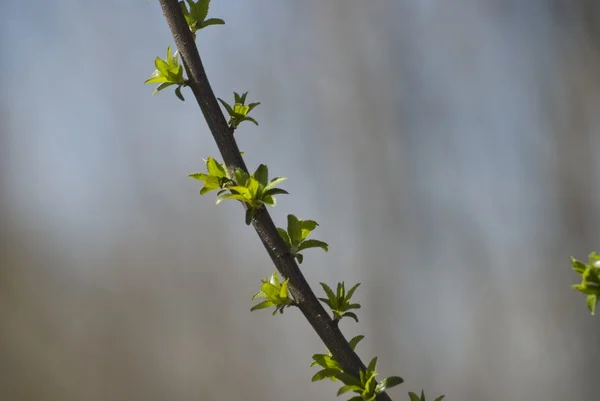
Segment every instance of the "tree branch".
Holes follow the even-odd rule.
[[[252,224],[276,267],[282,276],[289,279],[290,290],[297,302],[300,310],[345,372],[357,377],[359,371],[367,368],[350,346],[337,325],[324,308],[313,292],[277,230],[266,208],[262,206],[256,214]],[[177,0],[159,0],[164,15],[171,30],[176,45],[185,67],[190,86],[228,169],[232,174],[238,167],[248,172],[233,135],[234,130],[228,125],[210,85],[192,34],[186,22]],[[377,396],[377,401],[392,401],[386,393],[382,393]]]

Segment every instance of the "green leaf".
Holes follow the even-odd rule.
[[[167,56],[166,61],[168,65],[168,66],[172,66],[174,64],[173,61],[173,55],[171,46],[168,46],[167,52]]]
[[[279,294],[279,290],[278,286],[269,282],[266,282],[261,285],[261,291],[265,294],[266,294],[267,298],[276,298]]]
[[[329,366],[328,363],[329,356],[325,354],[314,354],[312,357],[315,362],[313,363],[316,363],[325,368]]]
[[[234,191],[243,196],[243,201],[247,201],[253,198],[252,197],[251,189],[244,186],[234,185],[227,188],[231,191]]]
[[[192,173],[188,174],[188,177],[190,177],[200,181],[204,181],[207,179],[208,175],[204,173],[198,172],[194,173]]]
[[[262,103],[259,102],[254,102],[256,103],[252,103],[248,105],[248,114],[251,111],[256,107]]]
[[[446,395],[442,395],[438,397],[433,401],[442,401],[445,396]]]
[[[338,379],[334,376],[340,371],[338,369],[332,368],[326,368],[318,372],[313,376],[311,380],[312,382],[319,381],[325,379],[331,379],[334,381]]]
[[[274,306],[274,304],[272,301],[266,300],[254,306],[251,309],[251,311],[263,309],[268,308],[272,306]]]
[[[225,24],[224,20],[217,18],[211,18],[206,20],[200,24],[200,29],[204,28],[211,25],[223,25]]]
[[[248,195],[250,199],[256,199],[258,194],[259,194],[260,184],[256,178],[252,177],[250,177],[246,184],[246,187],[249,195]]]
[[[266,186],[268,183],[268,169],[266,165],[262,164],[260,164],[254,174],[255,179],[263,186]]]
[[[280,235],[284,241],[288,246],[289,248],[290,244],[290,240],[286,230],[285,230],[281,228],[277,228],[277,230]]]
[[[277,272],[274,272],[270,277],[268,281],[270,283],[276,286],[278,286],[280,285],[279,276]]]
[[[594,316],[595,314],[596,309],[598,301],[598,297],[599,296],[590,294],[587,298],[587,305],[591,315]]]
[[[401,377],[395,376],[390,376],[380,381],[377,386],[375,391],[376,393],[380,393],[384,392],[388,389],[398,385],[404,382],[404,381]]]
[[[358,323],[359,320],[358,319],[356,314],[352,312],[345,312],[345,313],[341,315],[341,318],[346,317],[348,317],[352,318]]]
[[[247,198],[246,200],[242,195],[238,194],[223,194],[217,198],[216,204],[219,204],[225,200],[227,200],[231,199],[240,201],[245,202],[247,202]]]
[[[301,236],[301,240],[305,240],[312,231],[318,226],[317,222],[313,220],[302,220],[301,223],[301,232],[302,232]]]
[[[234,114],[233,110],[230,105],[221,99],[219,98],[217,98],[221,103],[224,107],[228,113],[230,115]]]
[[[301,240],[301,228],[300,223],[298,218],[292,214],[287,215],[288,227],[288,231],[290,239],[292,244],[298,244]]]
[[[253,123],[257,126],[259,126],[259,123],[253,118],[248,116],[244,116],[244,117],[240,119],[240,123],[242,121],[249,121]]]
[[[336,299],[335,295],[330,287],[326,284],[322,282],[320,284],[323,288],[328,297],[329,301],[333,301]]]
[[[576,258],[571,257],[571,259],[572,269],[577,273],[581,275],[582,274],[583,274],[587,267],[587,265],[582,262],[575,259]]]
[[[356,386],[347,385],[343,385],[339,390],[338,389],[337,396],[339,396],[350,391],[354,391],[357,390]]]
[[[276,177],[267,185],[266,185],[264,189],[267,190],[268,190],[274,187],[274,186],[287,179],[286,177]]]
[[[359,342],[366,337],[363,335],[360,335],[353,337],[349,342],[350,347],[354,350]]]
[[[374,357],[370,362],[367,368],[367,372],[374,372],[376,368],[377,361],[377,357]]]
[[[159,74],[161,73],[157,70],[155,70],[155,71],[149,79],[145,81],[145,84],[159,83],[168,82],[168,79],[164,76]],[[155,74],[158,73],[158,75]]]
[[[288,298],[289,294],[288,289],[288,279],[284,280],[281,286],[279,293],[279,297],[284,298]]]
[[[210,0],[199,0],[195,3],[188,1],[188,5],[190,6],[190,14],[195,20],[200,22],[204,21],[208,13],[209,6]]]
[[[358,283],[352,287],[348,292],[345,299],[350,300],[355,291],[361,283]]]
[[[227,175],[225,168],[221,164],[217,163],[215,159],[211,157],[209,157],[206,161],[206,165],[209,175],[211,175],[219,177],[226,177]]]
[[[302,264],[303,260],[303,255],[299,253],[295,253],[297,254],[295,256],[299,264]]]
[[[356,378],[344,372],[341,371],[336,374],[336,378],[343,382],[344,384],[358,388],[359,390],[363,388],[360,381]]]
[[[326,298],[317,298],[331,308],[333,308],[331,301],[332,300],[330,300]]]
[[[181,92],[181,86],[179,86],[175,89],[175,93],[178,98],[182,101],[186,101],[185,100]]]
[[[298,251],[300,251],[311,248],[320,248],[327,252],[328,250],[328,244],[322,241],[311,239],[301,242],[301,243],[298,248]]]
[[[174,85],[175,84],[170,82],[167,82],[163,83],[156,88],[152,95],[154,95],[160,91],[172,85]]]
[[[250,176],[245,171],[240,168],[237,168],[234,173],[235,174],[235,178],[237,185],[244,186],[246,185],[246,183]]]
[[[288,191],[278,188],[272,188],[268,190],[263,192],[263,196],[272,196],[282,194],[289,194]]]
[[[246,225],[250,226],[254,217],[254,213],[253,209],[249,208],[248,208],[245,213],[245,221]]]
[[[169,70],[170,67],[168,63],[158,57],[155,60],[155,65],[158,71],[162,74],[166,76],[168,76]],[[169,48],[170,50],[170,45]]]

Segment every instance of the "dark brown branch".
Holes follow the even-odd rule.
[[[297,301],[300,310],[345,372],[358,377],[358,371],[367,369],[358,356],[352,349],[339,329],[313,292],[277,230],[264,205],[256,214],[253,225],[259,237],[280,274],[289,279],[290,290]],[[184,64],[191,88],[230,173],[239,167],[248,172],[233,135],[233,129],[228,125],[210,85],[192,34],[186,22],[177,0],[159,0],[165,16]],[[388,395],[384,393],[377,396],[377,401],[391,401]]]

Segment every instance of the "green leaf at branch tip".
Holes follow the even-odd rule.
[[[306,239],[309,235],[319,224],[313,220],[303,220],[290,213],[287,217],[287,230],[278,227],[278,232],[286,232],[286,236],[282,236],[290,249],[290,253],[296,258],[300,265],[303,261],[304,256],[298,252],[311,248],[320,248],[328,252],[328,244],[322,241],[311,239]],[[277,180],[277,183],[282,177],[271,181],[271,183]]]
[[[288,287],[288,279],[280,282],[277,270],[269,277],[265,278],[262,282],[261,289],[252,298],[253,301],[257,299],[266,299],[251,308],[251,311],[267,308],[275,305],[274,316],[278,312],[283,313],[284,308],[296,305],[295,300],[290,295]]]
[[[316,373],[311,379],[312,382],[314,382],[329,378],[333,381],[335,381],[338,379],[334,376],[339,373],[339,369],[335,368],[325,368]]]
[[[155,64],[156,70],[152,73],[150,78],[145,81],[146,84],[160,83],[153,93],[153,95],[170,86],[177,85],[175,92],[176,95],[179,99],[184,100],[183,96],[181,93],[181,88],[187,85],[185,80],[183,77],[183,67],[179,64],[178,57],[178,52],[173,53],[170,45],[167,49],[166,59],[162,59],[158,57],[155,60]]]
[[[207,19],[200,24],[200,29],[204,28],[211,25],[223,25],[225,24],[224,20],[217,18],[209,18],[211,19]]]
[[[354,292],[360,283],[355,284],[346,294],[344,282],[338,283],[336,292],[334,293],[332,289],[326,284],[321,282],[321,285],[327,296],[327,298],[317,298],[327,305],[332,310],[334,321],[338,321],[345,317],[353,318],[358,323],[358,318],[356,314],[348,311],[354,309],[359,309],[361,308],[360,304],[354,303],[349,303]]]
[[[600,254],[593,252],[588,257],[588,263],[584,263],[571,257],[571,262],[572,268],[577,274],[581,275],[581,283],[570,286],[587,296],[586,303],[591,315],[595,315],[598,302],[600,299]]]
[[[196,32],[201,29],[211,25],[221,25],[225,24],[224,20],[217,18],[206,19],[208,13],[210,0],[201,0],[195,1],[191,0],[179,1],[182,12],[183,13],[189,28],[193,35],[194,39],[196,38]]]
[[[235,181],[228,181],[226,187],[231,193],[219,193],[217,200],[217,204],[229,199],[237,200],[245,203],[247,208],[245,218],[246,225],[250,225],[257,211],[264,205],[275,206],[276,202],[275,195],[282,194],[288,194],[288,192],[279,188],[272,188],[275,184],[284,180],[284,177],[276,177],[268,183],[268,170],[267,166],[261,164],[252,175],[239,168],[234,171]]]
[[[229,115],[229,119],[228,123],[234,130],[238,127],[241,122],[246,121],[254,122],[253,123],[258,126],[258,122],[253,118],[248,116],[251,111],[261,103],[259,102],[251,103],[247,105],[245,103],[247,92],[240,96],[237,92],[234,92],[234,100],[233,107],[229,104],[220,98],[217,98],[226,110]]]
[[[338,380],[337,376],[343,373],[342,369],[338,362],[334,359],[331,353],[326,354],[316,354],[312,356],[313,361],[310,366],[320,366],[325,369],[323,369],[313,376],[313,381],[324,380],[322,379],[328,378],[334,382]]]
[[[268,169],[266,165],[262,164],[260,164],[254,173],[254,176],[259,183],[264,186],[268,186]]]
[[[298,251],[300,251],[311,248],[320,248],[324,250],[326,252],[328,252],[328,244],[322,241],[311,239],[304,241],[300,243],[298,247]]]
[[[371,360],[366,370],[359,371],[359,377],[357,378],[344,372],[340,369],[331,368],[327,367],[313,377],[314,381],[322,379],[328,376],[334,376],[344,384],[338,391],[338,396],[351,391],[359,395],[350,399],[371,400],[375,400],[378,394],[382,394],[385,390],[402,383],[403,379],[397,376],[391,376],[383,380],[377,384],[375,378],[377,374],[376,370],[377,356]],[[323,361],[313,356],[314,359],[323,367]]]

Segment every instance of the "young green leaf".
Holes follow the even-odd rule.
[[[300,251],[311,248],[320,248],[328,252],[328,244],[322,241],[311,239],[306,239],[311,232],[319,225],[315,220],[303,220],[298,218],[294,215],[291,214],[287,216],[287,234],[286,241],[290,249],[290,253],[295,256],[300,265],[303,261],[303,256]],[[272,189],[266,192],[271,194]],[[279,228],[280,232],[285,230]],[[275,179],[270,182],[272,183],[277,179]]]
[[[360,304],[354,303],[350,303],[351,298],[360,283],[354,285],[346,294],[344,282],[342,282],[337,284],[337,290],[335,294],[332,289],[324,283],[320,283],[324,290],[328,298],[318,298],[324,303],[333,311],[333,320],[338,321],[345,317],[353,318],[358,323],[358,318],[356,314],[349,311],[353,309],[360,309]]]
[[[261,103],[259,102],[252,103],[248,105],[245,105],[246,97],[248,92],[246,92],[241,96],[236,92],[234,92],[234,102],[233,107],[227,103],[223,100],[219,98],[218,99],[225,108],[229,115],[229,119],[228,123],[232,128],[236,129],[242,121],[250,121],[257,125],[259,123],[254,119],[248,116],[251,111]]]
[[[380,393],[384,392],[388,389],[398,385],[404,382],[404,381],[401,377],[395,376],[391,376],[384,379],[379,382],[376,388],[376,393]]]
[[[353,337],[349,342],[350,347],[354,350],[357,345],[365,336],[363,335],[360,335]]]
[[[196,32],[201,29],[211,25],[221,25],[225,24],[224,20],[217,18],[206,19],[208,13],[210,0],[199,0],[195,2],[192,0],[179,1],[180,6],[191,32],[192,32],[194,39],[196,38]]]
[[[595,315],[597,305],[600,298],[600,254],[594,252],[589,255],[587,264],[577,260],[571,257],[571,261],[572,269],[577,273],[581,275],[581,283],[570,286],[587,296],[586,303],[591,315]]]
[[[284,308],[296,305],[296,303],[289,293],[288,286],[288,281],[287,279],[282,282],[280,282],[277,271],[275,271],[271,276],[264,279],[261,286],[260,291],[255,294],[252,298],[252,300],[259,299],[266,299],[251,308],[251,311],[267,308],[275,305],[274,315],[278,312],[283,313]]]
[[[262,164],[260,164],[258,168],[256,170],[254,174],[254,176],[259,183],[264,187],[266,187],[268,183],[268,169],[266,165]]]
[[[181,87],[186,86],[185,80],[183,77],[183,69],[181,65],[179,65],[177,52],[173,53],[170,45],[167,50],[167,55],[165,60],[161,59],[158,56],[155,60],[155,64],[156,70],[152,73],[150,78],[145,81],[146,84],[160,83],[153,93],[153,95],[166,88],[172,85],[177,85],[175,92],[178,98],[183,99],[181,92]]]

